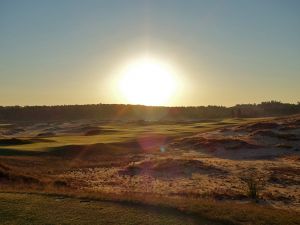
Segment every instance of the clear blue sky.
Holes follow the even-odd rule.
[[[178,70],[178,74],[185,84],[180,97],[172,101],[171,105],[206,105],[210,104],[231,105],[238,103],[251,103],[274,99],[286,102],[296,102],[300,100],[300,1],[254,0],[250,1],[242,0],[231,1],[219,0],[204,1],[198,0],[108,0],[104,1],[74,0],[18,0],[0,0],[0,105],[20,105],[106,103],[127,103],[117,96],[116,89],[111,80],[115,79],[115,69],[121,66],[127,59],[146,51],[154,55],[172,62]]]

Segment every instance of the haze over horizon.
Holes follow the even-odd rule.
[[[148,104],[172,106],[218,105],[231,106],[242,103],[256,103],[272,100],[294,103],[300,102],[300,62],[300,2],[292,0],[286,1],[218,1],[140,0],[82,1],[76,0],[30,1],[0,0],[0,105],[51,105],[74,104],[95,104],[99,103],[112,104]],[[149,72],[137,83],[135,75],[146,71],[159,71],[154,80]],[[143,92],[146,86],[131,91],[142,83],[151,84],[149,90],[136,98],[138,92]],[[135,64],[145,55],[150,58],[146,62]],[[125,68],[129,65],[136,65],[128,72]],[[123,82],[120,86],[128,88],[120,90],[119,79]],[[165,97],[164,102],[157,101]]]
[[[277,103],[297,105],[300,104],[300,102],[298,101],[294,103],[292,102],[283,102],[275,100],[265,100],[267,101],[257,102],[246,102],[238,103],[231,105],[212,104],[202,105],[148,105],[142,104],[122,103],[101,103],[103,102],[95,103],[88,103],[76,104],[78,103],[70,104],[30,104],[32,105],[26,104],[22,104],[0,105],[0,107],[36,107],[34,106],[42,107],[47,106],[45,107],[60,106],[71,106],[76,105],[80,106],[89,105],[102,105],[100,104],[107,105],[129,105],[136,106],[155,107],[204,107],[217,106],[224,107],[228,108],[241,105],[247,105],[249,104],[254,105],[258,105],[266,103],[276,102]]]

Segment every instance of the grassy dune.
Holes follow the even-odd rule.
[[[194,122],[122,122],[107,123],[91,121],[62,122],[42,124],[29,123],[0,126],[0,182],[1,186],[0,201],[0,224],[142,224],[212,224],[295,225],[300,224],[299,206],[300,196],[299,180],[300,163],[300,115],[277,118],[236,119],[202,121]],[[249,171],[254,171],[255,176],[262,178],[262,186],[255,199],[251,199],[245,178],[249,178]]]

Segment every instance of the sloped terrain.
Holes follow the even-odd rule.
[[[51,189],[75,191],[87,193],[112,194],[127,196],[133,194],[159,195],[184,199],[207,199],[221,201],[230,201],[238,203],[251,202],[244,178],[248,176],[248,172],[254,170],[256,174],[263,178],[264,184],[259,193],[259,204],[290,210],[299,211],[300,199],[299,171],[300,167],[300,122],[300,115],[277,118],[237,119],[200,121],[152,123],[148,122],[128,122],[108,123],[93,121],[87,121],[61,122],[33,124],[13,124],[1,126],[0,150],[1,180],[2,187],[36,188],[46,190]],[[37,182],[30,182],[31,178],[37,179]]]

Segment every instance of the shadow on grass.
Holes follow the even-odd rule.
[[[21,150],[10,148],[0,147],[0,156],[51,156],[63,158],[72,158],[80,156],[85,158],[86,157],[94,157],[98,155],[122,155],[130,153],[137,153],[141,151],[140,147],[137,141],[127,141],[129,142],[111,143],[108,144],[104,143],[100,143],[88,145],[66,145],[54,147],[50,147],[40,150],[42,151],[37,151]]]
[[[41,154],[40,152],[30,151],[26,151],[13,149],[5,148],[0,148],[0,156],[36,156]]]

